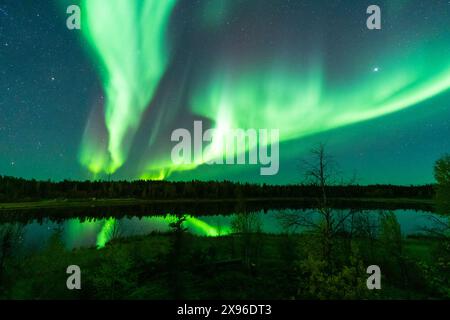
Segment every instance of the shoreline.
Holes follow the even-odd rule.
[[[225,199],[175,199],[151,200],[135,198],[121,199],[73,199],[69,200],[67,199],[57,200],[59,199],[36,201],[0,203],[0,211],[43,209],[62,208],[105,207],[135,206],[157,204],[174,204],[219,203],[258,202],[262,203],[273,202],[279,203],[284,201],[292,203],[299,203],[304,202],[305,204],[315,202],[316,198],[272,197],[274,198],[249,198],[237,199],[233,198]],[[387,204],[396,205],[434,205],[434,199],[402,198],[329,198],[329,200],[342,204],[349,203]]]

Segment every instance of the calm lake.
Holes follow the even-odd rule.
[[[57,220],[48,218],[19,222],[23,227],[20,241],[24,248],[37,250],[45,246],[52,235],[57,231],[61,232],[62,239],[65,245],[69,249],[84,247],[104,247],[112,237],[125,237],[170,231],[170,223],[175,221],[175,216],[169,214],[165,215],[139,214],[135,216],[131,214],[117,217],[100,218],[96,215],[92,217],[73,217]],[[187,215],[183,225],[190,233],[200,236],[210,236],[214,237],[228,234],[233,231],[232,224],[238,215],[237,213],[224,215],[192,216]],[[405,236],[425,233],[425,229],[440,228],[440,222],[448,222],[446,218],[430,212],[413,210],[393,210],[395,215],[401,227],[401,232]],[[266,233],[279,234],[287,232],[301,232],[305,229],[286,229],[283,224],[282,216],[291,215],[299,215],[308,216],[312,221],[317,220],[317,215],[309,210],[301,210],[297,209],[283,210],[262,210],[251,213],[253,221],[256,221],[260,231]],[[381,214],[379,210],[362,210],[355,213],[352,218],[363,217],[376,229]],[[349,210],[335,210],[336,218],[345,215]],[[0,228],[14,222],[10,221],[0,223]]]

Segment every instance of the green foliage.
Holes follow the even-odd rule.
[[[434,292],[434,294],[442,298],[450,299],[450,239],[445,239],[442,241],[440,241],[437,247],[433,253],[436,257],[435,263],[420,262],[420,265],[426,278],[427,282]]]
[[[445,155],[440,159],[436,161],[434,168],[434,172],[435,178],[437,182],[436,193],[436,199],[438,212],[445,214],[450,214],[450,155]]]
[[[298,263],[298,269],[300,274],[298,296],[299,298],[328,300],[331,299],[363,299],[368,293],[366,285],[366,275],[363,262],[356,249],[348,259],[348,264],[344,265],[330,275],[327,270],[327,263],[313,255],[309,255],[308,258],[303,260]]]
[[[237,215],[231,223],[231,229],[236,235],[232,236],[238,240],[241,250],[241,256],[243,260],[246,267],[254,269],[256,266],[260,252],[261,243],[260,236],[262,226],[262,222],[259,216],[255,213],[242,213]]]
[[[103,251],[102,250],[98,268],[93,273],[91,278],[97,299],[120,299],[127,296],[131,291],[137,287],[137,276],[133,269],[134,265],[134,261],[131,259],[130,254],[124,247],[110,247]]]
[[[382,267],[388,270],[387,272],[387,276],[397,280],[397,284],[404,288],[408,288],[410,275],[408,264],[408,259],[404,253],[403,242],[404,244],[400,226],[394,213],[392,211],[387,213],[382,213],[380,219],[380,232],[379,239],[381,256],[380,259]]]
[[[396,257],[401,256],[403,251],[401,229],[396,217],[392,211],[388,213],[381,213],[380,224],[380,232],[379,239],[384,249],[388,255],[392,255]]]

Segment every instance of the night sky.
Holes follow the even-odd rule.
[[[346,177],[356,175],[358,183],[422,184],[433,182],[432,167],[435,160],[450,149],[450,0],[435,1],[241,0],[90,0],[56,1],[2,0],[0,4],[0,175],[52,180],[71,179],[210,179],[276,183],[296,183],[302,178],[297,165],[310,148],[324,141]],[[276,176],[259,176],[259,165],[211,166],[175,166],[169,157],[173,144],[169,136],[175,128],[191,128],[194,120],[201,120],[210,128],[272,128],[280,130],[280,169]],[[69,4],[81,5],[82,30],[68,30],[66,26],[66,9]],[[366,8],[372,4],[380,5],[382,12],[382,30],[368,30]]]

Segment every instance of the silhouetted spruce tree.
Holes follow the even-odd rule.
[[[450,155],[446,155],[436,161],[434,168],[434,175],[437,182],[436,191],[436,196],[437,208],[440,213],[446,214],[450,214]]]

